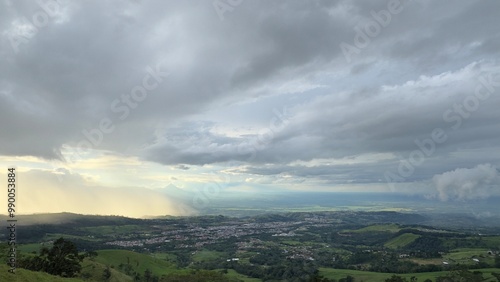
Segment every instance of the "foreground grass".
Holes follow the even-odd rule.
[[[11,282],[71,282],[83,282],[84,280],[77,278],[63,278],[56,276],[51,275],[43,272],[36,272],[18,268],[15,274],[8,273],[9,266],[1,264],[0,267],[0,281]]]
[[[334,279],[339,279],[344,278],[348,275],[354,277],[356,282],[384,282],[386,278],[390,278],[393,274],[387,273],[383,273],[364,271],[350,270],[342,269],[324,268],[320,268],[319,274],[327,278]],[[427,279],[435,280],[439,276],[443,276],[447,274],[447,271],[440,272],[429,272],[417,273],[401,274],[397,274],[398,276],[405,277],[408,281],[413,276],[419,279],[417,281],[423,281]],[[479,269],[478,271],[484,273],[485,281],[492,282],[497,280],[490,273],[495,272],[500,273],[500,268],[491,268],[489,269]]]

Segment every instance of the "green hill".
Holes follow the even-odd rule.
[[[9,267],[6,265],[0,263],[0,281],[4,281],[27,282],[83,282],[84,280],[77,278],[63,278],[58,276],[54,276],[43,272],[36,272],[28,270],[17,268],[15,274],[8,273]]]
[[[154,275],[159,276],[175,272],[179,272],[175,265],[167,261],[155,258],[149,255],[125,250],[100,250],[102,251],[97,251],[98,255],[94,260],[100,264],[109,266],[121,272],[128,272],[124,269],[129,269],[142,275],[148,268]]]
[[[397,249],[406,246],[411,243],[416,239],[420,237],[420,235],[418,235],[410,233],[405,233],[401,235],[390,240],[383,245],[386,247],[392,249]]]
[[[104,264],[95,261],[95,259],[93,260],[87,258],[83,261],[82,266],[81,277],[88,281],[103,281],[104,273],[108,266]],[[110,267],[109,270],[111,275],[108,281],[110,282],[133,281],[133,277],[127,275],[115,269]]]

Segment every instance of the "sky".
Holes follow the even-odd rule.
[[[300,0],[278,1],[255,0],[175,1],[132,0],[128,1],[2,0],[0,6],[0,177],[6,186],[8,167],[16,167],[18,213],[65,212],[135,216],[193,214],[219,197],[244,197],[296,191],[379,192],[410,194],[441,201],[461,203],[500,195],[500,32],[500,1],[342,1]],[[176,195],[188,193],[193,201],[179,201]],[[0,193],[1,202],[7,202],[7,193]]]

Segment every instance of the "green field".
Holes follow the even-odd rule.
[[[163,252],[155,252],[157,253],[152,253],[151,255],[153,258],[160,259],[164,260],[173,264],[175,264],[177,260],[177,256],[175,254]]]
[[[487,254],[488,249],[478,249],[466,248],[457,249],[453,250],[449,253],[443,256],[443,259],[451,263],[459,264],[474,264],[473,258],[479,259],[481,261],[489,263],[493,263],[494,257]]]
[[[334,279],[339,279],[344,278],[348,275],[354,277],[356,282],[384,282],[386,278],[390,278],[393,274],[385,273],[370,272],[366,271],[348,270],[340,269],[324,268],[320,268],[319,274],[327,278]],[[400,274],[399,276],[407,278],[408,280],[414,275],[419,281],[423,281],[427,279],[434,280],[436,277],[445,275],[449,272],[444,271],[440,272],[430,272],[418,273]],[[489,279],[484,281],[492,282],[497,280],[490,274],[493,272],[500,272],[500,269],[496,268],[492,268],[490,269],[483,269],[477,270],[484,273],[484,277]]]
[[[212,261],[218,259],[229,259],[228,254],[221,252],[205,250],[200,250],[202,251],[197,251],[193,256],[193,261],[195,262],[208,261]]]
[[[143,274],[147,268],[153,273],[158,276],[178,271],[175,265],[166,261],[162,259],[155,258],[151,256],[146,254],[142,254],[130,251],[124,250],[101,250],[97,251],[98,255],[95,259],[95,261],[105,265],[113,266],[115,269],[119,270],[119,265],[122,264],[124,265],[129,264],[135,272]]]
[[[398,249],[403,247],[411,243],[416,239],[420,237],[420,235],[418,235],[410,233],[405,233],[403,234],[390,240],[383,245],[386,247],[392,249]]]
[[[388,232],[395,233],[401,230],[400,226],[396,224],[377,224],[354,230],[345,230],[342,232],[349,233],[358,233],[377,232]]]
[[[31,244],[26,244],[18,245],[17,248],[20,251],[24,254],[28,253],[37,252],[38,254],[39,250],[44,246],[42,244],[38,243],[33,243]]]

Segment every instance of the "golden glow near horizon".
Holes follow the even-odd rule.
[[[278,189],[290,189],[290,191],[331,191],[331,188],[321,187],[323,183],[312,181],[306,182],[302,181],[295,183],[288,175],[272,176],[250,176],[244,173],[243,167],[229,168],[210,166],[199,167],[195,166],[185,169],[140,160],[136,157],[118,156],[105,151],[92,150],[89,154],[73,162],[54,160],[45,160],[34,157],[0,157],[0,167],[15,166],[17,170],[18,192],[17,198],[19,214],[71,212],[85,214],[118,215],[133,217],[172,215],[189,215],[198,212],[194,203],[180,203],[169,195],[168,186],[173,185],[189,193],[199,191],[208,183],[215,183],[228,186],[225,192],[236,193],[260,193],[259,185],[269,185]],[[338,186],[335,191],[363,191],[368,187],[361,185]],[[372,191],[384,191],[384,186],[379,187],[371,187]],[[0,201],[6,202],[6,193],[0,193]],[[6,179],[6,172],[0,171],[0,179]],[[69,156],[68,150],[62,155]]]
[[[169,179],[178,179],[172,176],[166,178],[165,175],[176,175],[173,169],[153,163],[139,161],[134,158],[117,156],[95,152],[96,156],[73,163],[57,161],[47,161],[32,157],[0,157],[0,164],[7,172],[7,167],[12,166],[16,167],[18,187],[17,201],[19,214],[69,212],[87,214],[118,215],[133,217],[191,214],[195,212],[192,208],[171,200],[164,191],[159,191],[153,188],[165,188],[170,184]],[[5,193],[0,193],[0,201],[5,202],[6,197]],[[0,179],[6,179],[6,172],[0,171]]]

